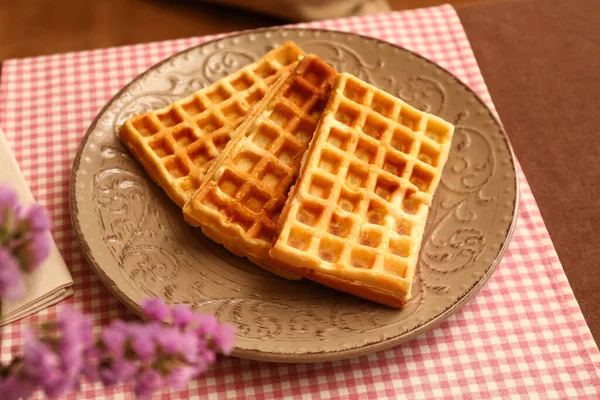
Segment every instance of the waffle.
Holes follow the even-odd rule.
[[[257,61],[214,83],[164,108],[132,117],[121,126],[119,136],[133,155],[142,165],[154,181],[165,190],[171,199],[181,207],[199,187],[202,178],[213,160],[225,147],[234,131],[241,123],[251,108],[263,98],[269,86],[273,84],[281,74],[294,68],[298,60],[305,54],[293,43],[289,41],[270,51]]]
[[[250,117],[236,131],[233,139],[211,167],[204,179],[200,188],[183,208],[186,221],[195,226],[201,226],[205,234],[239,256],[245,256],[258,265],[288,279],[300,278],[268,262],[268,253],[276,233],[276,221],[286,201],[290,186],[295,182],[303,156],[312,138],[320,116],[327,102],[337,72],[315,55],[307,55],[280,85],[276,83]]]
[[[398,99],[348,74],[340,74],[335,82],[333,91],[299,174],[299,178],[280,217],[278,236],[270,252],[272,259],[287,270],[334,288],[395,307],[402,307],[410,297],[410,291],[429,208],[447,158],[454,127],[440,118],[420,111]]]

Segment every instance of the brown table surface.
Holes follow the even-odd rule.
[[[600,150],[600,33],[600,0],[510,0],[487,2],[476,0],[390,0],[391,7],[396,10],[451,3],[456,6],[493,99],[535,196],[569,280],[596,342],[600,344],[600,246],[600,163],[596,160]],[[155,0],[114,0],[94,2],[75,0],[24,0],[0,3],[0,61],[5,59],[178,38],[283,24],[285,21],[245,11],[194,2]]]
[[[570,283],[597,344],[600,343],[600,187],[600,62],[600,0],[523,0],[508,2],[481,3],[457,8],[493,100],[532,190]]]

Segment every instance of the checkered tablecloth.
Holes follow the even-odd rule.
[[[204,398],[263,399],[289,397],[322,399],[333,398],[490,398],[598,398],[600,394],[600,353],[594,342],[570,287],[524,175],[519,171],[521,196],[519,221],[509,250],[491,280],[461,311],[437,328],[417,339],[388,351],[341,362],[313,364],[270,364],[231,358],[222,360],[202,378],[196,381],[184,392],[164,392],[156,398],[173,399],[197,396]],[[75,296],[67,301],[93,315],[98,325],[107,323],[111,318],[132,316],[102,285],[83,259],[71,226],[68,203],[69,173],[79,144],[90,123],[101,108],[123,85],[150,66],[175,52],[213,38],[203,37],[83,52],[4,61],[0,83],[0,123],[36,198],[48,208],[54,220],[54,237],[74,277]],[[493,105],[458,17],[449,5],[435,8],[304,24],[308,26],[362,33],[402,45],[433,60],[449,70],[475,90],[493,110]],[[53,316],[61,309],[59,305],[6,327],[3,333],[1,357],[7,359],[11,348],[21,343],[21,328]],[[79,395],[69,398],[95,398],[118,399],[131,397],[120,387],[107,389],[86,384]]]

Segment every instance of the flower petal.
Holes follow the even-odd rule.
[[[32,204],[25,212],[24,217],[27,221],[28,228],[33,231],[48,231],[51,227],[51,221],[49,217],[44,208],[37,204]]]
[[[25,285],[21,271],[17,262],[10,252],[6,249],[0,247],[0,298],[5,298],[10,300],[14,300],[24,295],[25,289]]]
[[[173,324],[179,327],[184,327],[188,325],[194,321],[195,315],[194,311],[187,305],[183,304],[177,304],[172,307],[172,314]]]
[[[169,317],[171,313],[169,308],[161,299],[155,298],[149,298],[144,301],[142,305],[142,309],[146,317],[152,320],[162,321]]]
[[[164,385],[162,377],[160,375],[156,370],[148,369],[140,374],[134,386],[134,391],[137,396],[143,397],[148,396],[154,392],[159,389]]]
[[[214,333],[212,339],[213,339],[213,343],[222,353],[226,354],[230,354],[233,349],[235,341],[235,329],[232,325],[225,323],[219,325],[217,329]]]

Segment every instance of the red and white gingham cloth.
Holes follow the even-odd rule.
[[[436,329],[410,342],[385,352],[341,362],[313,364],[283,364],[263,363],[231,358],[223,360],[183,392],[162,392],[158,399],[175,399],[187,397],[264,399],[289,397],[322,399],[337,398],[504,398],[598,398],[600,394],[600,355],[573,294],[524,175],[519,171],[521,195],[519,220],[510,247],[497,271],[481,291],[458,313]],[[0,125],[4,130],[35,196],[50,212],[54,220],[54,237],[73,275],[75,296],[67,302],[93,315],[97,324],[106,324],[111,318],[132,316],[103,286],[85,262],[71,227],[68,203],[69,173],[81,138],[100,109],[122,86],[147,68],[176,52],[214,37],[203,37],[17,60],[4,61],[0,83]],[[493,108],[492,102],[458,17],[449,5],[435,8],[304,24],[308,26],[356,32],[380,38],[409,48],[437,62],[468,84]],[[4,328],[0,355],[7,360],[10,348],[21,344],[21,331],[24,327],[57,315],[60,305]],[[122,387],[106,389],[86,383],[77,398],[121,399],[130,397]]]

